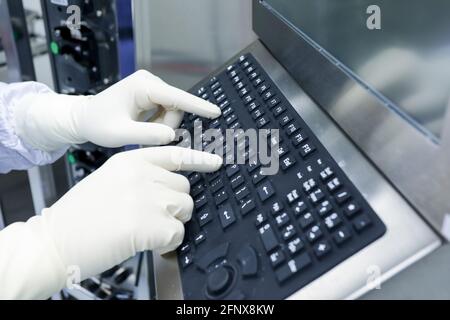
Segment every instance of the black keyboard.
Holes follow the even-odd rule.
[[[263,176],[260,164],[250,161],[244,165],[226,165],[219,172],[210,174],[186,173],[191,183],[195,207],[192,221],[187,224],[185,240],[178,250],[178,259],[185,299],[282,299],[286,298],[382,236],[386,231],[385,226],[327,151],[271,80],[253,56],[249,54],[241,57],[224,71],[194,88],[191,92],[220,106],[224,115],[219,119],[209,121],[201,119],[206,128],[223,129],[280,129],[280,172],[274,176]],[[182,127],[192,131],[198,117],[186,114]]]

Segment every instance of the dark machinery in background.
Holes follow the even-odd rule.
[[[55,90],[59,93],[77,95],[94,95],[106,89],[121,79],[120,66],[120,43],[117,13],[117,3],[121,7],[128,5],[131,9],[131,0],[41,0],[42,10],[44,18]],[[61,295],[63,299],[100,299],[104,300],[119,299],[133,299],[140,267],[143,256],[138,259],[133,259],[120,266],[115,267],[99,276],[84,281],[79,290],[63,291]],[[72,148],[68,152],[66,161],[68,170],[69,187],[74,186],[105,163],[111,156],[124,149],[110,149],[102,148],[92,144],[88,144]]]

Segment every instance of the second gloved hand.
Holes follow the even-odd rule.
[[[47,236],[55,246],[57,256],[65,268],[77,267],[81,272],[82,279],[98,274],[133,256],[138,252],[150,250],[166,253],[175,249],[181,244],[184,236],[184,223],[190,220],[193,208],[193,200],[189,195],[190,187],[188,179],[171,171],[191,171],[210,172],[218,170],[222,164],[222,159],[217,156],[192,150],[173,147],[163,147],[137,150],[116,155],[97,171],[76,186],[50,209],[44,210],[41,222]]]
[[[167,84],[159,78],[146,71],[139,71],[114,85],[101,93],[94,96],[73,96],[58,94],[51,92],[25,97],[14,109],[15,126],[18,136],[30,145],[40,150],[51,152],[58,150],[72,144],[81,144],[89,142],[105,147],[112,148],[135,144],[146,145],[164,145],[172,142],[175,137],[174,129],[181,123],[183,112],[194,113],[205,118],[217,118],[221,113],[219,108],[201,99]],[[142,122],[150,112],[155,114],[152,123]]]

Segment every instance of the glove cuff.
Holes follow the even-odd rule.
[[[73,144],[82,144],[88,141],[79,134],[78,126],[77,115],[83,108],[89,97],[81,96],[73,96],[58,94],[53,92],[43,93],[44,94],[29,95],[20,100],[14,109],[14,120],[18,136],[30,145],[37,149],[48,152],[52,152],[66,148]]]

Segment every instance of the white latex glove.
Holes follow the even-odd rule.
[[[5,249],[0,254],[0,298],[46,298],[64,287],[70,273],[77,270],[81,272],[81,280],[100,273],[120,263],[142,251],[153,250],[164,253],[174,250],[180,245],[184,237],[184,223],[190,220],[193,208],[193,201],[189,194],[190,185],[186,178],[170,171],[191,171],[210,172],[218,170],[222,164],[222,159],[215,155],[174,147],[159,147],[133,151],[119,154],[110,159],[105,165],[77,185],[52,207],[43,211],[43,215],[33,218],[27,223],[13,225],[0,233],[0,249]]]
[[[146,145],[164,145],[173,141],[175,137],[174,128],[178,127],[182,120],[184,111],[208,118],[217,118],[221,113],[219,108],[208,102],[167,84],[157,77],[146,71],[139,71],[97,95],[87,97],[83,96],[71,96],[52,93],[29,96],[21,100],[14,110],[17,134],[26,142],[37,149],[51,152],[72,144],[79,144],[90,142],[101,146],[112,148],[135,144]],[[152,124],[141,122],[150,111],[155,111],[156,116]]]

